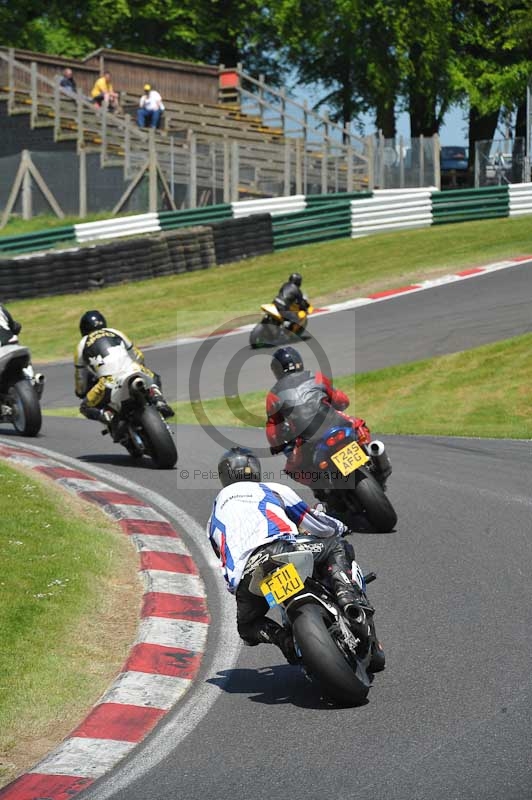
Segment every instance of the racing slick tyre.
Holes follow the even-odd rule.
[[[25,436],[35,436],[39,433],[42,423],[42,415],[38,396],[36,391],[32,384],[27,380],[23,379],[14,384],[9,390],[9,395],[12,401],[13,417],[13,424],[17,432]]]
[[[176,446],[170,430],[156,409],[152,406],[147,406],[144,410],[140,418],[140,424],[142,428],[142,435],[147,451],[157,469],[170,469],[176,464],[178,457]]]
[[[348,706],[359,705],[365,701],[370,687],[370,679],[363,667],[350,662],[333,637],[329,626],[330,622],[325,610],[314,604],[307,604],[298,609],[298,614],[293,623],[293,633],[302,656],[302,661],[310,676],[318,682],[324,695],[339,705]]]

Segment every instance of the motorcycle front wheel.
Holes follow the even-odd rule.
[[[178,457],[177,451],[173,437],[167,426],[163,421],[160,415],[153,406],[147,406],[143,411],[139,421],[142,428],[142,437],[146,446],[146,449],[157,469],[170,469],[176,464]]]
[[[17,382],[9,389],[9,395],[11,399],[11,405],[13,412],[13,425],[16,431],[22,435],[27,436],[35,436],[39,433],[42,423],[42,415],[38,396],[36,391],[33,386],[29,381],[24,379]]]
[[[370,687],[370,679],[366,671],[361,665],[357,667],[349,662],[329,631],[328,619],[325,610],[316,605],[308,604],[301,607],[293,623],[294,637],[301,652],[303,662],[311,677],[315,679],[326,697],[339,705],[348,706],[358,706],[365,701]]]

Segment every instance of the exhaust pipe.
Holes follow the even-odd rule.
[[[130,386],[133,393],[142,394],[146,393],[146,388],[144,380],[140,377],[135,377],[131,382]]]
[[[380,477],[384,480],[392,474],[392,466],[384,445],[380,440],[373,440],[366,446],[369,454],[378,472]]]

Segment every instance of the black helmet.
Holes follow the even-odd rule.
[[[221,482],[224,487],[240,481],[252,481],[259,482],[261,479],[261,468],[259,460],[251,450],[241,447],[234,447],[224,453],[218,464],[218,474]]]
[[[107,324],[104,316],[97,310],[90,310],[83,314],[80,320],[80,331],[83,336],[88,335],[89,333],[98,329],[105,328]]]
[[[289,277],[289,282],[294,284],[299,287],[301,286],[302,280],[302,275],[299,273],[292,273]]]
[[[290,346],[282,347],[275,351],[272,357],[271,368],[277,380],[285,373],[296,372],[302,371],[304,367],[302,359],[298,351]]]

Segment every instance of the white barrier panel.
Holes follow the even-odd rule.
[[[156,232],[161,230],[158,214],[155,212],[128,217],[124,217],[74,225],[74,229],[77,241],[81,243],[92,240],[116,238],[122,236],[135,235],[139,234]]]
[[[508,188],[509,194],[509,216],[511,217],[532,214],[532,184],[528,183],[523,183],[521,184],[510,184]]]
[[[304,195],[294,195],[294,196],[270,198],[265,198],[257,200],[245,200],[232,203],[233,214],[234,218],[239,218],[255,214],[266,213],[273,215],[287,213],[295,213],[306,209],[307,205],[306,200]]]
[[[432,225],[432,189],[415,189],[411,190],[378,190],[373,198],[365,201],[351,201],[351,238],[381,231],[413,228],[428,227]]]

